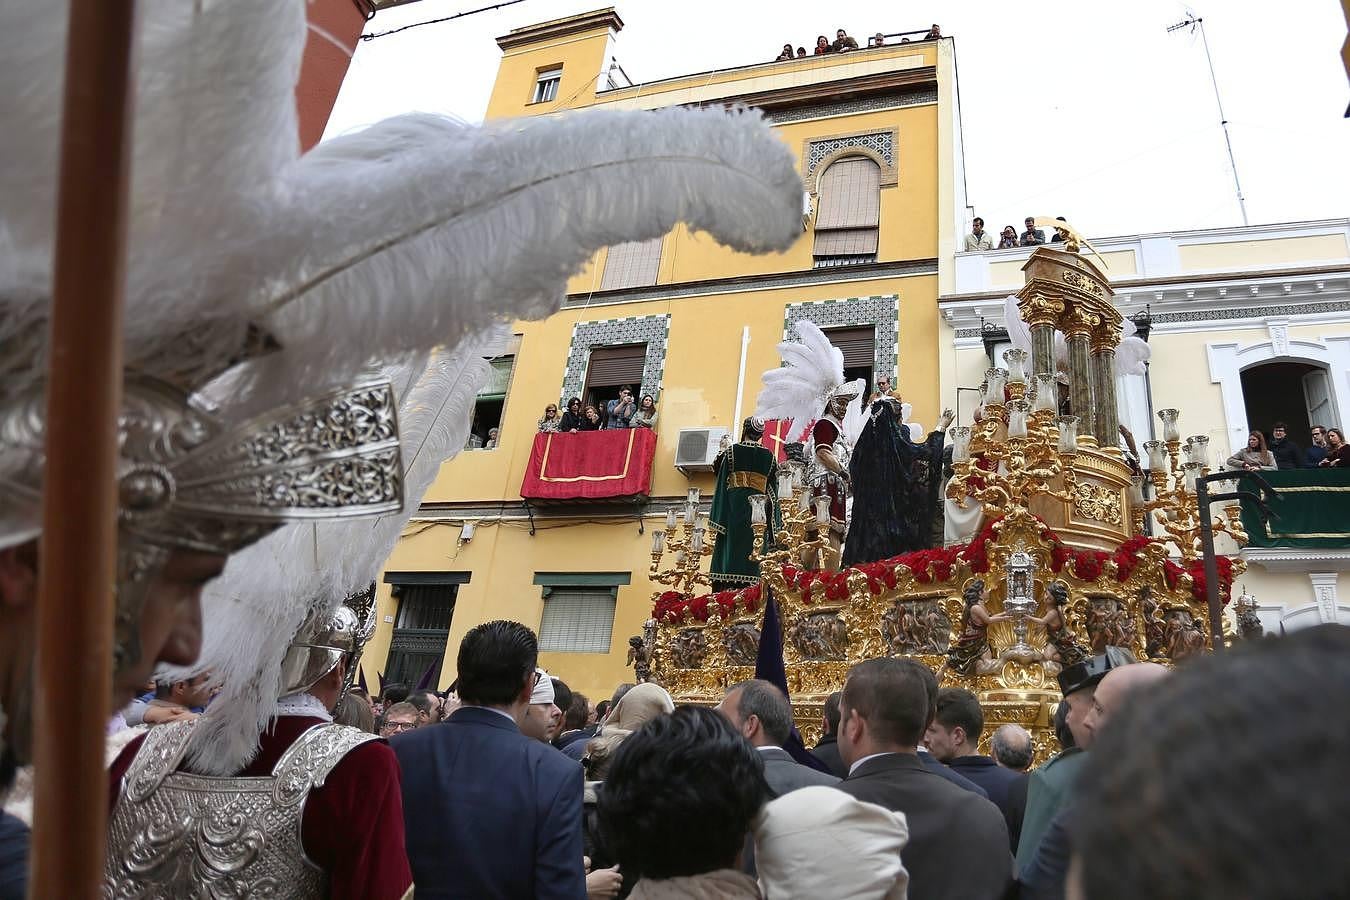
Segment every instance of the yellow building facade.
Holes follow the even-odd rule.
[[[655,109],[674,105],[739,103],[760,108],[798,158],[805,188],[802,238],[784,254],[741,255],[681,226],[659,241],[604,250],[570,281],[564,308],[543,321],[514,323],[516,342],[481,399],[474,446],[446,465],[388,562],[380,587],[380,622],[361,663],[367,679],[414,681],[430,665],[440,687],[455,679],[454,650],[469,627],[499,617],[523,622],[541,634],[541,666],[597,700],[633,676],[625,664],[628,636],[639,634],[658,587],[648,578],[652,532],[692,486],[701,489],[705,512],[714,481],[706,466],[675,467],[682,431],[693,429],[739,430],[737,415],[753,413],[760,373],[780,364],[776,349],[791,322],[805,317],[853,342],[853,368],[863,376],[891,375],[920,423],[934,423],[941,408],[942,333],[938,297],[955,290],[955,250],[965,224],[965,195],[953,41],[914,40],[850,52],[706,72],[644,84],[628,84],[613,56],[622,22],[616,10],[606,9],[519,29],[497,39],[503,55],[486,116],[492,119],[596,108]],[[637,394],[651,393],[660,411],[649,498],[637,503],[532,506],[520,495],[542,411],[573,396],[607,396],[597,372],[612,350],[621,356],[636,347],[626,359]]]

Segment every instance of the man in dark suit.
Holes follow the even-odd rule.
[[[842,692],[836,691],[831,694],[824,703],[821,741],[810,751],[817,759],[824,763],[829,771],[837,777],[842,778],[848,773],[842,761],[837,744],[837,733],[839,721],[839,704]]]
[[[458,654],[459,695],[463,703],[442,726],[408,732],[391,742],[403,771],[419,773],[405,781],[403,792],[407,850],[418,898],[470,898],[488,900],[532,900],[538,898],[581,900],[586,897],[582,839],[582,769],[551,746],[524,736],[517,725],[529,704],[536,676],[537,642],[534,633],[518,622],[494,621],[472,628],[462,641]]]
[[[936,758],[958,773],[984,788],[989,798],[1002,812],[1010,832],[1020,832],[1020,813],[1015,823],[1010,796],[1014,784],[1026,777],[1022,774],[997,765],[993,758],[978,753],[978,744],[984,728],[984,716],[978,700],[972,692],[961,688],[942,688],[938,694],[935,715],[926,733],[926,743]],[[1009,846],[1015,851],[1015,843]]]
[[[930,721],[927,690],[921,670],[932,672],[920,663],[906,658],[878,658],[851,667],[843,691],[838,742],[842,759],[850,766],[848,777],[837,787],[857,798],[906,815],[911,835],[901,857],[910,875],[909,896],[926,900],[993,900],[1002,897],[1011,880],[1012,864],[1004,818],[994,804],[945,781],[922,765],[915,750]]]
[[[789,700],[776,685],[764,680],[753,679],[736,684],[728,691],[717,708],[731,723],[760,753],[764,762],[765,778],[775,798],[802,787],[814,785],[834,786],[840,782],[838,778],[797,763],[782,746],[791,736],[792,714]]]

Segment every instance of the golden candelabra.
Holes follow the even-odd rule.
[[[1054,375],[1047,373],[1036,374],[1030,392],[1024,371],[1028,353],[1015,349],[1003,354],[1009,368],[990,368],[982,390],[981,416],[976,425],[953,428],[952,477],[945,492],[964,509],[966,498],[973,497],[984,505],[988,516],[997,517],[1041,494],[1071,504],[1075,482],[1074,462],[1079,453],[1078,416],[1058,416],[1058,390]],[[984,466],[975,466],[975,458],[982,459]]]
[[[840,554],[828,538],[830,523],[830,499],[827,495],[812,498],[801,467],[785,463],[779,470],[777,487],[780,521],[772,534],[772,546],[766,546],[766,537],[773,512],[769,507],[767,495],[751,496],[751,525],[754,535],[750,559],[758,564],[762,573],[779,573],[784,565],[795,565],[810,568],[833,569],[838,567]]]
[[[1149,478],[1152,484],[1154,499],[1146,501],[1143,496],[1143,476],[1135,476],[1131,487],[1136,533],[1142,533],[1147,515],[1154,514],[1160,528],[1177,547],[1184,560],[1194,560],[1199,556],[1201,526],[1195,491],[1196,478],[1210,474],[1209,436],[1199,435],[1188,437],[1183,445],[1180,437],[1178,409],[1165,409],[1157,412],[1163,424],[1163,439],[1147,441],[1143,446],[1149,460]],[[1227,533],[1241,546],[1247,542],[1248,537],[1242,524],[1240,503],[1225,505],[1222,517],[1215,516],[1210,527],[1216,533]]]
[[[699,585],[710,585],[710,576],[700,568],[702,559],[713,552],[712,541],[708,539],[707,522],[699,518],[698,511],[700,496],[699,488],[689,488],[683,512],[672,506],[667,511],[665,529],[654,531],[649,576],[652,581],[664,585],[685,596],[694,596]],[[662,557],[671,553],[673,565],[662,568]]]

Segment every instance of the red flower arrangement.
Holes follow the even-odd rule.
[[[993,538],[998,520],[990,521],[968,544],[921,550],[835,572],[801,569],[791,565],[783,566],[782,577],[790,589],[799,592],[802,604],[845,601],[849,598],[848,574],[856,570],[866,577],[869,594],[878,595],[897,586],[899,568],[908,569],[920,585],[949,581],[960,562],[964,562],[975,575],[989,572],[988,545]],[[1143,535],[1128,539],[1113,551],[1074,548],[1065,544],[1053,530],[1043,526],[1042,535],[1049,545],[1051,568],[1056,574],[1066,570],[1079,580],[1094,581],[1102,575],[1108,561],[1115,562],[1117,582],[1127,582],[1141,561],[1144,549],[1155,540]],[[673,590],[660,594],[654,606],[653,618],[671,623],[690,618],[706,623],[712,602],[719,606],[724,620],[739,610],[745,613],[757,612],[762,598],[759,584],[687,600]],[[1174,588],[1181,573],[1192,576],[1192,596],[1201,602],[1207,599],[1203,560],[1196,559],[1184,567],[1169,560],[1163,562],[1164,576],[1170,588]],[[1224,556],[1217,559],[1223,604],[1230,602],[1233,579],[1232,560]]]

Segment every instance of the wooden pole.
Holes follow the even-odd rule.
[[[116,439],[122,387],[122,330],[135,0],[70,0],[47,389],[46,448],[38,594],[34,757],[37,763],[30,897],[81,900],[101,896],[107,813],[105,734],[111,691],[112,632],[117,540]],[[71,685],[79,685],[83,706],[71,707]]]

